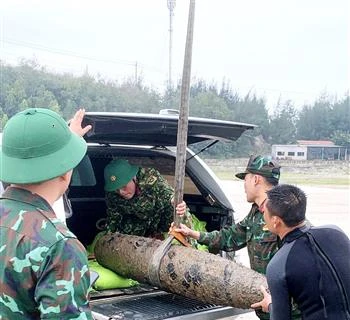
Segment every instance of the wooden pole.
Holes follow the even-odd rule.
[[[190,0],[186,42],[184,61],[181,90],[181,100],[178,124],[177,139],[177,147],[175,171],[175,184],[174,207],[183,201],[184,180],[185,174],[187,141],[188,125],[189,103],[191,72],[192,50],[194,23],[195,0]],[[179,225],[179,218],[174,210],[174,219],[175,225]]]
[[[175,175],[174,179],[175,183],[173,220],[176,227],[180,222],[180,218],[176,213],[176,206],[183,201],[184,180],[185,176],[186,155],[188,124],[189,104],[190,81],[191,75],[191,67],[192,51],[193,35],[195,0],[190,0],[187,32],[185,52],[181,91],[181,100],[178,124],[177,139],[177,148],[175,170]],[[182,234],[172,231],[167,239],[162,244],[154,254],[151,262],[148,267],[149,272],[149,276],[154,284],[158,286],[160,285],[159,271],[161,260],[170,247],[175,236],[181,243],[188,244]]]

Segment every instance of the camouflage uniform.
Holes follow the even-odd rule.
[[[77,239],[55,215],[50,206],[44,199],[24,189],[9,187],[4,193],[0,201],[0,319],[12,319],[16,320],[27,319],[93,319],[89,308],[88,295],[90,280],[85,249]]]
[[[207,245],[211,248],[220,249],[226,251],[235,251],[245,247],[247,247],[251,268],[260,273],[265,274],[267,265],[273,256],[277,251],[279,247],[278,237],[267,230],[263,228],[265,224],[262,213],[259,210],[257,205],[253,204],[249,214],[240,222],[227,228],[217,231],[206,233],[201,232],[198,242]]]
[[[147,237],[162,237],[162,233],[168,231],[173,218],[174,209],[171,200],[174,195],[174,190],[155,168],[140,168],[136,176],[136,181],[137,189],[133,198],[129,199],[124,199],[115,192],[106,192],[107,214],[108,221],[107,226],[108,230],[112,232],[117,232]],[[187,210],[182,222],[192,228],[192,219],[189,210]]]

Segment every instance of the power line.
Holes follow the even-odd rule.
[[[132,61],[120,60],[103,59],[90,56],[86,55],[82,55],[75,52],[47,47],[42,45],[29,42],[15,40],[7,39],[3,39],[2,41],[9,44],[17,46],[25,47],[53,53],[69,56],[90,60],[102,62],[121,64],[128,65],[133,65],[136,63]]]
[[[30,42],[6,38],[1,40],[1,42],[17,46],[34,49],[47,52],[83,59],[93,61],[106,63],[119,64],[135,67],[136,65],[145,69],[152,70],[152,71],[164,74],[164,71],[138,62],[139,61],[131,61],[119,59],[107,59],[99,58],[87,55],[83,55],[73,51],[63,50],[45,46],[38,44]]]

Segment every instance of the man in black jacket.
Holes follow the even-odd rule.
[[[276,319],[280,320],[291,319],[291,298],[296,302],[305,320],[346,320],[350,319],[350,241],[346,234],[339,228],[334,226],[311,227],[305,224],[306,197],[305,193],[297,187],[290,185],[279,185],[267,192],[267,199],[263,206],[264,218],[268,229],[279,236],[282,240],[282,246],[268,265],[266,275],[271,296],[263,287],[264,300],[252,305],[253,309],[262,307],[263,311],[270,312],[270,319]]]

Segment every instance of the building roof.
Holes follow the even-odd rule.
[[[326,140],[297,140],[297,144],[274,144],[271,146],[276,147],[332,147],[345,148],[345,147],[337,145],[335,145],[332,141]]]
[[[335,146],[335,145],[332,141],[326,140],[297,140],[298,145],[313,146]]]

